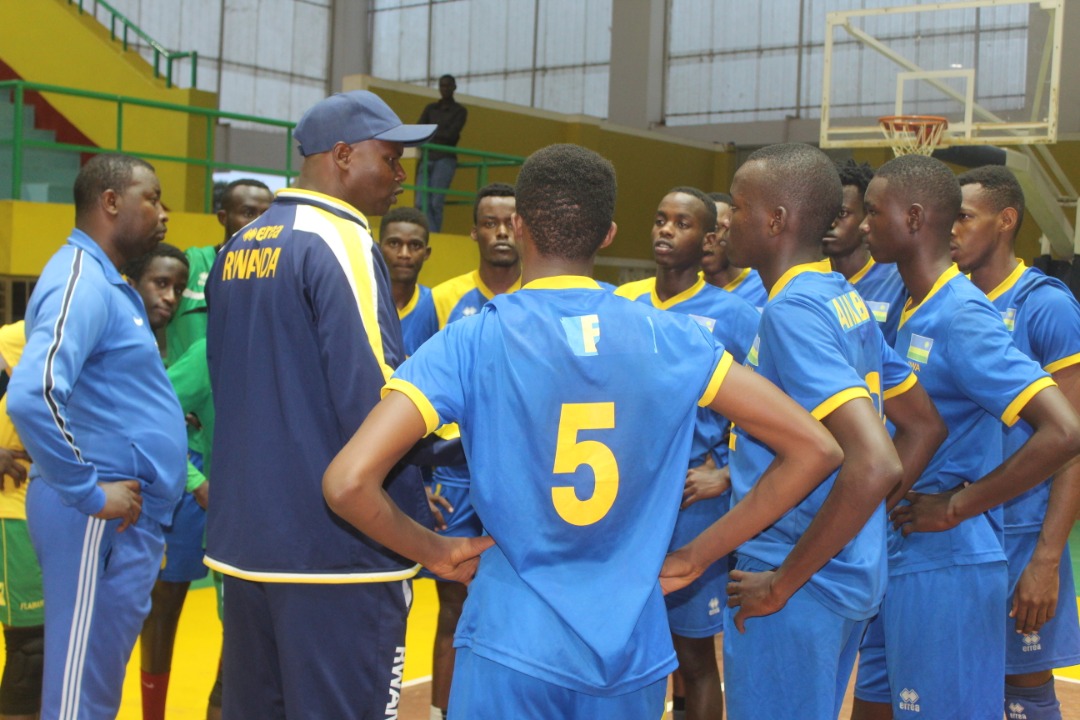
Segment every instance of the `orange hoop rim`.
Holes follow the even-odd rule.
[[[925,115],[891,115],[878,118],[879,125],[884,129],[893,129],[899,131],[907,131],[926,130],[939,127],[943,130],[947,129],[949,124],[947,118],[941,116]]]
[[[897,157],[909,154],[930,155],[941,143],[949,123],[945,117],[929,115],[893,115],[880,117],[878,121],[882,132]]]

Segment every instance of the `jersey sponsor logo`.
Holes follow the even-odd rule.
[[[877,322],[882,324],[886,322],[888,313],[891,304],[886,302],[872,301],[864,301]]]
[[[27,602],[19,602],[19,609],[22,611],[38,610],[44,607],[44,600],[43,599]]]
[[[1007,330],[1012,333],[1015,329],[1016,308],[1009,308],[1001,313],[1003,321]]]
[[[917,363],[924,363],[928,362],[934,339],[914,334],[912,334],[907,352],[907,358]]]
[[[1041,641],[1041,636],[1037,633],[1031,633],[1029,634],[1024,634],[1022,640],[1023,645],[1022,652],[1032,652],[1042,650]]]
[[[755,367],[759,366],[759,350],[760,336],[755,336],[753,343],[746,357],[746,364]]]
[[[277,238],[283,229],[284,225],[273,225],[275,226],[254,227],[247,230],[242,236],[242,241],[260,241]]]
[[[1028,718],[1025,711],[1026,710],[1025,706],[1018,702],[1010,702],[1007,707],[1009,720],[1027,720]]]
[[[477,307],[473,306],[469,306],[462,309],[461,313],[462,317],[468,317],[474,315],[479,311]]]
[[[405,654],[405,647],[399,646],[395,648],[395,656],[393,662],[391,680],[389,690],[389,698],[385,708],[385,714],[383,718],[396,720],[399,716],[399,709]]]
[[[870,314],[863,300],[855,290],[831,299],[830,303],[843,329],[849,331],[869,321]]]
[[[246,248],[229,251],[226,255],[222,270],[222,281],[235,280],[247,280],[253,277],[260,278],[275,277],[281,251],[280,247],[265,247],[261,248]]]
[[[716,323],[715,319],[703,316],[692,314],[687,315],[711,332],[714,330]]]
[[[578,356],[588,356],[597,355],[597,343],[600,337],[600,331],[598,314],[590,314],[592,315],[564,317],[560,318],[568,344],[574,354]]]
[[[922,712],[918,703],[920,696],[914,689],[904,688],[899,692],[899,709],[911,712]]]

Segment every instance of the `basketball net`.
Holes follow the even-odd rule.
[[[948,126],[947,118],[937,116],[907,115],[879,117],[879,125],[884,135],[889,142],[896,156],[912,154],[930,155],[940,145],[944,132]]]

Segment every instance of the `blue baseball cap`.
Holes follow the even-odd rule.
[[[383,100],[370,91],[356,90],[344,93],[338,93],[318,102],[303,115],[293,132],[294,138],[299,142],[301,155],[308,156],[329,151],[338,141],[350,144],[372,139],[403,143],[407,146],[423,144],[432,136],[438,127],[434,124],[416,125],[405,125]]]

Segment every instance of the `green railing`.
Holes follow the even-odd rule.
[[[191,65],[190,88],[197,87],[197,74],[198,56],[196,51],[182,52],[168,50],[125,16],[104,0],[68,0],[68,5],[77,4],[81,15],[85,12],[84,3],[93,2],[95,17],[97,6],[104,8],[110,15],[110,38],[117,41],[117,23],[122,26],[120,37],[124,51],[129,50],[129,33],[139,38],[154,52],[154,77],[161,78],[160,63],[163,57],[166,65],[165,75],[166,87],[173,87],[173,62],[190,57]]]
[[[82,153],[131,152],[147,160],[179,163],[203,168],[205,173],[204,212],[211,212],[213,203],[213,171],[218,170],[233,170],[279,176],[289,180],[297,174],[292,168],[293,148],[292,133],[295,123],[261,118],[213,109],[194,107],[17,80],[0,82],[0,93],[11,93],[15,105],[12,145],[12,197],[18,199],[21,195],[24,149],[59,150]],[[26,102],[25,94],[27,90],[69,96],[102,103],[113,107],[116,117],[115,144],[103,147],[26,139],[23,125],[23,112]],[[185,157],[129,150],[124,144],[124,110],[129,106],[185,114],[204,118],[206,126],[205,153],[203,157]],[[219,120],[228,120],[248,122],[271,128],[279,128],[285,131],[282,147],[284,170],[278,168],[225,163],[214,160],[214,135]]]
[[[416,172],[417,176],[417,184],[404,186],[417,192],[417,206],[422,210],[426,210],[426,200],[432,194],[439,194],[447,196],[446,205],[471,204],[476,196],[477,192],[431,187],[427,183],[428,154],[430,150],[456,154],[459,158],[457,169],[476,170],[476,185],[477,191],[489,183],[489,170],[493,168],[521,166],[526,158],[518,156],[429,143],[420,147],[421,152]],[[470,160],[461,161],[462,155]],[[455,200],[449,198],[461,198]]]

